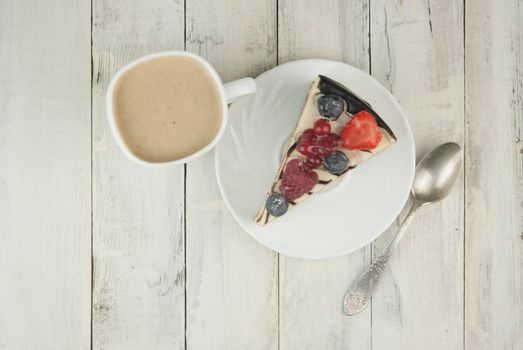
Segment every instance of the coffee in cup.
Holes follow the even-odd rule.
[[[129,65],[116,74],[109,87],[108,100],[108,110],[109,120],[115,136],[121,147],[130,158],[144,164],[166,164],[184,162],[210,149],[216,142],[223,131],[226,121],[228,100],[255,90],[254,80],[248,78],[223,85],[213,68],[199,56],[184,52],[165,52],[143,58]]]

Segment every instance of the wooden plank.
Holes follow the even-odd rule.
[[[90,173],[90,91],[90,2],[19,0],[0,2],[0,160],[0,284],[0,349],[88,349],[90,341]]]
[[[347,256],[320,261],[307,261],[280,256],[280,339],[281,349],[371,349],[371,330],[370,307],[357,317],[349,318],[342,313],[342,303],[344,295],[354,278],[370,261],[370,246]],[[363,70],[369,70],[369,43],[368,2],[363,0],[337,1],[314,1],[280,0],[279,5],[279,58],[282,62],[311,57],[328,58],[347,62]]]
[[[129,161],[118,148],[109,130],[105,110],[105,95],[108,82],[116,70],[132,59],[151,52],[170,49],[184,49],[184,1],[160,0],[146,1],[93,0],[93,257],[94,261],[93,294],[93,349],[184,349],[184,216],[184,167],[165,169],[144,168]]]
[[[187,349],[278,349],[277,299],[277,255],[262,247],[246,234],[234,220],[221,199],[215,179],[214,158],[212,153],[187,165],[187,313]],[[262,0],[243,1],[239,0],[197,1],[186,0],[187,50],[201,54],[213,64],[224,81],[259,74],[276,63],[276,16],[275,3]]]
[[[466,191],[465,332],[465,349],[523,349],[523,176],[523,122],[522,118],[523,98],[523,4],[517,0],[498,2],[466,0],[466,35],[465,42],[467,147],[466,170]]]
[[[415,136],[418,158],[439,144],[447,141],[464,142],[463,98],[464,94],[463,73],[463,3],[449,0],[424,2],[401,1],[393,3],[385,1],[373,1],[371,8],[371,63],[373,75],[392,91],[408,115]],[[372,303],[372,335],[373,349],[459,349],[463,347],[463,182],[461,178],[450,195],[442,203],[422,208],[417,214],[390,263],[389,269]],[[383,248],[389,237],[385,235],[375,243],[374,255]]]

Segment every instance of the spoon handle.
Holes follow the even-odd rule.
[[[353,284],[347,293],[344,300],[344,311],[346,315],[354,315],[360,312],[366,307],[375,291],[377,284],[382,272],[385,268],[393,250],[398,244],[411,221],[416,211],[421,205],[418,201],[414,201],[399,230],[389,242],[382,252],[373,262],[357,279]]]

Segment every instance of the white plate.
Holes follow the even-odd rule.
[[[230,107],[229,125],[216,149],[216,172],[219,186],[225,202],[240,225],[259,242],[269,248],[288,256],[312,259],[328,258],[343,255],[367,245],[388,227],[400,212],[407,200],[414,173],[415,163],[415,149],[413,137],[406,116],[393,96],[371,76],[345,63],[316,59],[296,61],[281,65],[262,74],[256,80],[258,93],[240,99]],[[267,192],[275,176],[282,152],[295,126],[312,81],[320,73],[343,84],[369,103],[391,128],[399,141],[364,163],[336,183],[313,196],[273,222],[262,227],[255,224],[254,217],[265,202]]]

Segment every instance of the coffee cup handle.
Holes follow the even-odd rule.
[[[236,99],[244,95],[250,94],[256,92],[257,87],[254,79],[250,78],[243,78],[241,79],[235,80],[224,84],[225,96],[228,103],[232,103]]]

